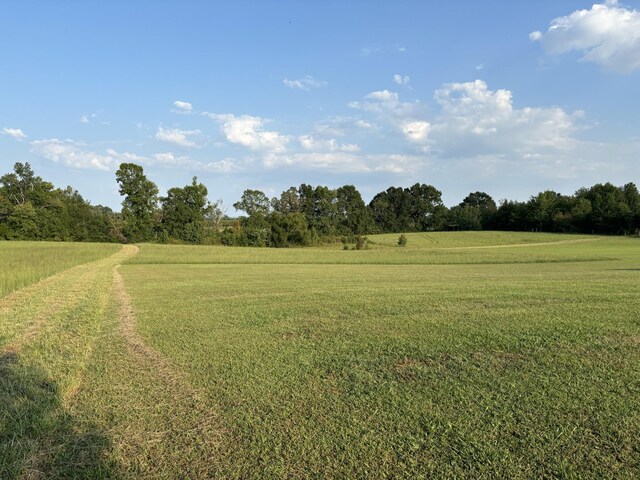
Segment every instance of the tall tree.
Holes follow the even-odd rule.
[[[337,205],[336,191],[325,186],[316,186],[315,188],[310,185],[302,184],[298,189],[301,205],[301,211],[305,216],[310,229],[317,235],[322,236],[328,236],[335,235],[337,230]]]
[[[269,199],[262,191],[258,190],[247,189],[243,193],[241,200],[233,204],[233,207],[237,210],[246,212],[248,216],[259,215],[268,215],[270,208],[270,203]]]
[[[154,237],[154,229],[156,222],[158,188],[153,182],[147,179],[141,166],[131,163],[122,163],[116,173],[116,179],[119,185],[119,193],[126,197],[122,203],[122,215],[124,223],[123,232],[129,242],[151,241]]]
[[[282,192],[279,198],[274,198],[271,200],[271,204],[274,211],[281,213],[292,213],[301,212],[302,206],[300,196],[296,187],[290,187],[290,188]]]
[[[410,216],[412,220],[414,230],[418,231],[437,230],[442,229],[446,214],[446,208],[443,203],[441,197],[441,192],[434,187],[430,185],[416,183],[408,189],[408,194],[410,198]]]
[[[459,205],[463,210],[467,207],[475,210],[477,214],[467,209],[467,214],[472,216],[466,218],[477,217],[480,223],[480,228],[485,229],[490,227],[494,216],[497,210],[497,205],[491,196],[484,192],[475,191],[466,196]]]
[[[206,186],[197,182],[197,177],[193,177],[192,183],[182,188],[172,188],[168,190],[167,196],[161,198],[162,212],[161,227],[170,237],[193,243],[201,243],[204,236],[206,220],[212,215],[214,207],[207,199],[208,192]]]
[[[353,235],[370,233],[373,229],[373,222],[370,211],[367,208],[358,190],[352,185],[346,185],[336,190],[336,207],[339,226],[342,234]]]

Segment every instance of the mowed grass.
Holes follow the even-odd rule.
[[[368,249],[357,251],[352,250],[344,251],[342,243],[320,247],[283,249],[215,246],[211,247],[185,246],[145,245],[140,254],[128,261],[134,264],[334,264],[374,264],[405,265],[533,263],[573,262],[603,260],[613,260],[627,254],[628,239],[577,235],[545,234],[510,232],[439,232],[435,233],[407,233],[408,245],[402,248],[396,246],[398,234],[373,235]]]
[[[220,448],[211,468],[222,478],[392,478],[490,477],[497,478],[637,478],[640,474],[640,240],[632,238],[581,237],[531,234],[448,233],[410,236],[408,248],[395,247],[393,236],[372,237],[375,247],[366,251],[340,251],[332,248],[275,250],[142,245],[141,253],[120,268],[133,303],[141,336],[175,366],[206,399],[221,425]],[[167,445],[168,451],[180,452],[184,445]]]
[[[44,278],[73,266],[106,257],[118,251],[121,245],[94,243],[16,242],[0,242],[0,289],[0,298],[10,292],[36,282]]]

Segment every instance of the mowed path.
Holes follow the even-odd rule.
[[[107,258],[74,267],[0,299],[0,455],[0,479],[63,478],[205,478],[215,475],[216,453],[220,433],[216,425],[215,410],[167,360],[144,344],[135,329],[135,319],[117,267],[139,250],[137,246],[124,246],[121,251]]]
[[[547,242],[536,242],[512,244],[490,245],[483,245],[459,247],[449,247],[441,248],[441,250],[464,250],[487,249],[498,249],[516,247],[535,247],[559,245],[570,245],[582,243],[587,243],[601,240],[601,238],[583,238],[585,239],[566,240]]]

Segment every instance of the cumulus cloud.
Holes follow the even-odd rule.
[[[260,117],[248,115],[243,115],[237,116],[233,114],[215,114],[207,113],[206,115],[220,123],[220,127],[227,141],[258,151],[283,152],[289,140],[289,136],[284,136],[275,131],[268,131],[264,130],[265,120]]]
[[[404,76],[403,76],[399,74],[394,74],[393,77],[393,82],[398,85],[405,85],[403,86],[409,85],[410,81],[410,77],[406,75]]]
[[[520,109],[514,108],[511,91],[504,89],[492,91],[483,80],[471,82],[446,84],[435,92],[434,98],[441,108],[441,114],[425,131],[431,146],[449,156],[473,156],[487,154],[524,155],[546,151],[566,150],[576,145],[576,140],[571,136],[576,129],[575,121],[584,114],[580,111],[569,114],[559,107],[538,108],[528,107]]]
[[[397,118],[408,118],[416,115],[420,108],[419,102],[412,103],[410,102],[400,102],[398,93],[386,90],[374,91],[364,96],[364,101],[353,101],[348,103],[348,107],[359,110],[371,113],[375,113],[386,119]]]
[[[306,76],[300,79],[290,80],[286,78],[283,80],[283,84],[289,88],[293,89],[304,90],[310,90],[313,88],[318,88],[326,86],[327,83],[316,79],[311,76]]]
[[[512,92],[505,89],[491,90],[483,80],[446,84],[434,92],[434,99],[440,110],[434,115],[426,115],[418,102],[410,103],[402,102],[398,94],[387,90],[380,90],[369,93],[362,102],[352,102],[350,106],[374,115],[380,124],[413,147],[416,152],[442,158],[476,158],[493,155],[531,161],[534,155],[550,155],[569,151],[579,143],[574,137],[574,133],[579,129],[578,122],[583,113],[579,111],[570,113],[558,107],[533,107],[515,108]]]
[[[193,107],[191,103],[177,100],[175,101],[174,102],[174,109],[173,111],[177,113],[190,113],[193,111]]]
[[[11,137],[17,140],[23,140],[27,138],[27,136],[21,129],[17,128],[3,128],[2,132],[3,134]]]
[[[547,53],[557,55],[572,51],[579,51],[583,54],[582,61],[595,62],[607,70],[620,73],[628,73],[640,68],[640,11],[622,6],[615,0],[610,0],[604,3],[593,5],[591,9],[578,10],[566,16],[559,17],[552,20],[550,26],[546,32],[535,31],[529,34],[530,40],[540,42]]]
[[[299,136],[299,140],[302,147],[307,150],[324,151],[324,150],[334,152],[338,151],[347,152],[356,152],[361,149],[355,144],[339,144],[336,139],[321,139],[308,135]]]
[[[404,122],[401,126],[402,131],[405,136],[408,140],[412,142],[421,143],[426,140],[428,135],[431,128],[431,124],[429,122],[417,120]]]
[[[160,126],[156,133],[155,138],[160,141],[173,144],[178,146],[192,148],[200,147],[204,145],[204,136],[200,130],[183,130],[172,128],[165,128]]]

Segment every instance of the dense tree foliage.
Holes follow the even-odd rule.
[[[181,188],[172,188],[168,190],[167,196],[161,198],[161,219],[160,226],[162,239],[172,238],[194,243],[201,243],[205,236],[207,220],[211,218],[215,208],[207,199],[207,188],[202,184],[197,182],[197,177],[193,177],[192,184]]]
[[[35,175],[29,164],[16,163],[12,172],[0,177],[0,239],[14,239],[125,242],[159,241],[163,242],[214,243],[229,245],[285,247],[337,241],[354,244],[363,243],[364,235],[382,232],[396,233],[442,230],[506,230],[616,234],[638,234],[640,230],[640,194],[633,182],[620,187],[607,183],[579,189],[574,195],[565,195],[549,190],[537,194],[525,202],[502,200],[497,204],[486,192],[472,192],[449,210],[443,205],[441,192],[431,185],[417,183],[409,187],[392,187],[375,195],[368,206],[354,185],[345,185],[335,189],[305,184],[285,190],[277,197],[270,199],[263,191],[247,189],[234,207],[248,215],[232,220],[225,217],[219,202],[209,202],[207,188],[194,177],[191,184],[169,189],[164,197],[158,198],[158,187],[146,177],[141,165],[122,163],[115,174],[120,194],[124,196],[120,214],[106,207],[91,205],[72,187],[61,189]]]
[[[369,205],[373,218],[378,228],[383,232],[402,232],[436,230],[442,229],[446,222],[447,210],[441,199],[441,192],[430,185],[417,183],[409,188],[392,187],[374,196]]]
[[[107,207],[92,206],[82,198],[78,192],[69,187],[65,189],[57,189],[50,183],[35,175],[29,163],[15,163],[13,171],[0,177],[0,238],[5,239],[111,242],[124,240],[120,232],[121,226],[118,216]]]
[[[119,186],[119,193],[126,197],[122,203],[122,217],[124,224],[124,234],[130,242],[151,241],[155,236],[154,228],[157,222],[157,215],[158,189],[154,182],[147,179],[141,166],[131,163],[122,163],[116,173],[116,179]]]

